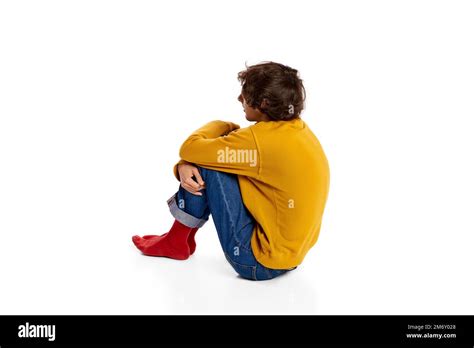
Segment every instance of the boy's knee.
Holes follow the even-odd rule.
[[[200,166],[196,166],[201,174],[201,175],[210,174],[214,174],[219,173],[218,171],[206,168]]]
[[[198,171],[199,169],[200,174],[204,181],[206,181],[205,178],[216,177],[227,178],[232,179],[237,176],[234,174],[218,171],[211,169],[206,168],[198,166],[197,165]]]
[[[200,166],[195,166],[197,167],[200,174],[203,179],[209,175],[209,173],[215,172],[214,171]]]

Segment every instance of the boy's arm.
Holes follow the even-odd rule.
[[[257,148],[253,134],[250,128],[239,129],[239,126],[230,122],[218,121],[212,121],[192,133],[182,145],[180,149],[180,153],[181,160],[174,166],[174,174],[179,181],[179,175],[177,168],[179,164],[187,162],[192,163],[210,169],[236,174],[257,177],[259,169],[259,161]]]
[[[198,137],[206,139],[211,139],[216,138],[229,133],[232,131],[240,128],[240,126],[231,122],[222,121],[218,120],[213,121],[209,122],[192,133],[190,137],[186,141],[193,137]]]

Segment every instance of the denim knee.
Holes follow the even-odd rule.
[[[219,171],[206,168],[199,166],[197,166],[198,169],[203,179],[209,175],[235,175]]]

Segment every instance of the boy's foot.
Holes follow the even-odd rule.
[[[144,255],[167,257],[179,260],[184,260],[188,258],[190,254],[190,249],[188,245],[188,239],[193,229],[186,226],[176,220],[169,232],[159,236],[148,235],[146,239],[136,235],[132,237],[132,241],[138,249],[142,251]]]
[[[195,235],[198,229],[199,228],[193,228],[190,233],[187,240],[188,246],[189,246],[190,254],[191,255],[195,252],[196,248]],[[163,237],[164,235],[163,236],[153,235],[144,235],[142,238],[147,240],[150,239],[157,237]],[[166,232],[165,236],[167,234]]]

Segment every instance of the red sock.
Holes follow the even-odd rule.
[[[190,233],[187,240],[190,252],[190,256],[191,255],[195,252],[196,247],[195,236],[196,233],[199,228],[193,228]]]
[[[142,251],[144,255],[167,257],[180,260],[184,260],[188,258],[190,254],[190,249],[188,245],[188,239],[193,228],[188,227],[176,220],[175,221],[169,232],[159,236],[153,236],[150,238],[144,239],[137,235],[132,237],[132,241],[138,249]]]
[[[195,252],[196,248],[195,235],[197,231],[200,228],[193,228],[190,233],[188,237],[187,241],[190,251],[190,255],[191,255]],[[146,239],[150,239],[158,237],[163,237],[164,235],[163,236],[153,235],[145,235],[141,238]]]

